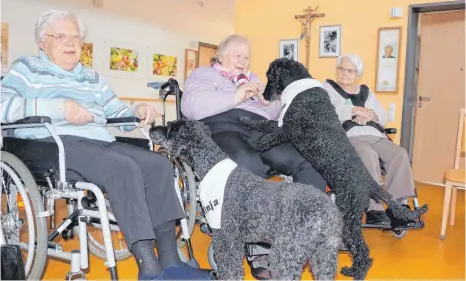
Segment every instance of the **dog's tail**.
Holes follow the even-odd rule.
[[[414,210],[411,210],[401,205],[398,201],[394,200],[392,195],[390,194],[379,185],[377,184],[373,184],[370,189],[370,198],[371,198],[377,201],[381,201],[387,204],[392,213],[395,218],[406,221],[411,220],[415,220],[419,219],[422,214],[426,213],[428,209],[428,205],[426,204],[419,208]]]

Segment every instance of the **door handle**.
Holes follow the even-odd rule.
[[[424,102],[430,101],[430,99],[432,98],[428,97],[419,96],[418,100],[421,102],[426,101]]]

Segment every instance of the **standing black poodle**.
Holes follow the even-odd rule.
[[[336,195],[336,203],[342,212],[344,221],[343,242],[352,255],[353,261],[352,267],[344,267],[341,273],[347,276],[351,276],[358,280],[364,279],[372,263],[367,246],[362,235],[362,215],[367,209],[369,205],[369,198],[387,203],[395,218],[403,220],[414,220],[427,211],[427,204],[416,211],[411,211],[401,205],[371,177],[360,158],[348,139],[327,93],[318,81],[313,79],[305,67],[298,62],[282,58],[272,62],[267,72],[268,81],[265,90],[264,96],[266,100],[282,99],[283,107],[279,121],[256,121],[241,116],[241,123],[250,129],[254,129],[267,133],[257,142],[249,141],[253,147],[260,151],[265,151],[283,142],[291,142],[325,179]]]

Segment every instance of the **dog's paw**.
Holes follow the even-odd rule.
[[[346,266],[341,269],[340,273],[348,277],[354,277],[354,271],[353,267],[350,267]]]
[[[429,205],[425,204],[417,210],[419,214],[425,214],[428,210],[428,206]]]
[[[255,150],[259,152],[263,152],[267,150],[268,150],[268,146],[267,146],[259,140],[260,141],[256,141],[254,140],[248,139],[247,141],[250,146]]]
[[[240,116],[239,118],[239,122],[245,127],[248,129],[256,129],[258,126],[257,121],[250,118],[246,116]]]

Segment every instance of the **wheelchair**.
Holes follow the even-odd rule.
[[[54,130],[50,117],[32,116],[13,123],[2,124],[2,136],[1,167],[2,175],[0,244],[18,244],[23,252],[25,275],[28,280],[39,280],[44,272],[47,256],[70,262],[71,268],[66,277],[67,280],[76,279],[85,279],[85,270],[89,268],[88,251],[104,260],[109,271],[111,280],[117,280],[116,261],[127,259],[132,255],[127,247],[113,215],[108,201],[101,190],[94,184],[86,182],[79,176],[66,172],[64,145]],[[152,150],[153,145],[147,132],[142,128],[138,128],[139,119],[134,117],[107,119],[107,127],[136,126],[145,138],[116,137],[117,141],[125,142]],[[45,127],[56,142],[48,143],[27,139],[12,138],[12,130],[20,128],[32,128],[35,127]],[[178,248],[181,259],[194,267],[199,266],[192,253],[186,219],[180,219],[180,233],[178,234],[184,245],[188,245],[189,258]],[[182,200],[179,185],[184,185],[186,171],[190,171],[188,166],[173,161],[176,176],[174,180],[175,188],[181,204]],[[55,227],[55,202],[59,199],[65,199],[69,216]],[[53,241],[60,235],[66,240],[74,238],[75,234],[79,239],[79,248],[68,252],[64,251],[62,245]],[[47,218],[49,218],[51,232],[48,234]],[[102,233],[96,236],[95,229]]]
[[[182,195],[184,207],[187,212],[187,219],[189,223],[188,227],[191,234],[195,224],[199,224],[200,230],[205,234],[211,236],[211,230],[205,218],[200,204],[198,190],[199,181],[194,170],[189,173],[190,178],[186,181],[188,185],[182,187]],[[168,95],[174,95],[176,104],[176,119],[184,118],[181,112],[181,100],[183,92],[179,88],[178,82],[171,77],[161,88],[160,83],[148,83],[148,87],[154,88],[155,90],[159,89],[159,98],[161,99],[163,107],[162,120],[165,125],[165,103]],[[421,217],[418,221],[406,223],[395,222],[390,225],[372,225],[363,223],[362,227],[368,229],[379,229],[385,232],[390,231],[396,238],[400,239],[404,237],[409,229],[419,229],[424,227],[424,222]],[[251,257],[269,254],[270,245],[260,243],[258,244],[246,244],[245,249],[247,255]],[[267,172],[267,179],[282,180],[289,182],[293,181],[292,177],[283,175],[272,169]],[[212,269],[217,270],[214,258],[214,251],[210,243],[208,250],[208,260]],[[379,183],[384,187],[384,179],[386,172],[382,161],[380,159],[381,175]],[[418,209],[419,205],[418,196],[415,188],[413,200],[414,209]],[[389,134],[396,134],[397,130],[394,128],[385,128],[385,133],[390,140]],[[334,199],[334,195],[330,189],[327,189],[328,194]],[[183,163],[182,158],[177,161]],[[172,89],[169,91],[166,89]]]

